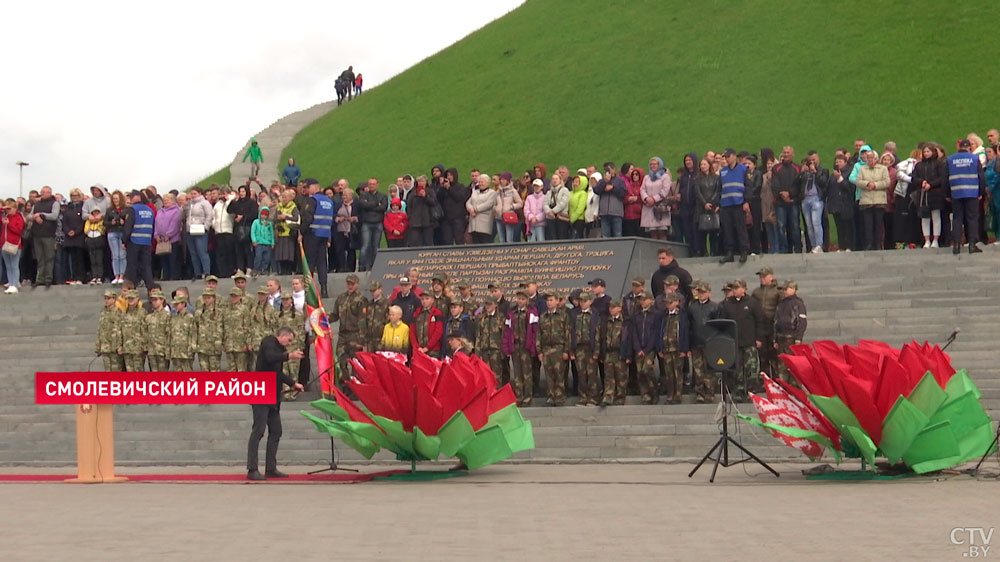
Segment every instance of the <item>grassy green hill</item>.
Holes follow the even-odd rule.
[[[801,154],[817,148],[828,165],[837,146],[850,146],[859,134],[879,149],[886,140],[896,140],[903,152],[922,139],[934,139],[951,146],[954,139],[1000,125],[991,97],[994,73],[990,52],[980,47],[993,36],[1000,9],[996,3],[872,2],[807,3],[765,0],[688,2],[675,0],[529,0],[521,7],[301,130],[279,161],[293,155],[305,173],[326,182],[344,176],[354,183],[373,174],[384,186],[404,172],[426,173],[435,162],[457,167],[464,179],[472,166],[493,172],[522,171],[536,162],[574,167],[611,160],[644,163],[654,154],[663,157],[671,169],[679,166],[683,153],[731,146],[748,150],[792,144]]]

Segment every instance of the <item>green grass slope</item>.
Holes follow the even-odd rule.
[[[522,171],[537,162],[575,167],[611,160],[645,164],[652,155],[662,156],[672,170],[680,165],[684,152],[732,147],[750,150],[792,144],[802,157],[808,149],[820,150],[825,164],[831,164],[833,150],[862,136],[880,150],[885,141],[895,139],[904,153],[920,140],[934,139],[949,146],[969,132],[1000,126],[991,97],[994,73],[989,54],[980,49],[1000,19],[1000,6],[994,3],[872,2],[807,3],[765,0],[689,2],[674,0],[528,0],[525,5],[308,126],[297,135],[280,160],[294,156],[306,175],[326,181],[345,176],[354,183],[374,174],[384,186],[405,172],[427,173],[435,162],[457,167],[464,180],[472,166],[494,173]]]
[[[222,185],[227,185],[230,181],[230,167],[228,165],[198,182],[194,183],[192,186],[200,186],[204,188],[213,184]]]

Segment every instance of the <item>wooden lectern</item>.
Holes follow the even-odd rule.
[[[126,477],[115,476],[114,459],[113,407],[109,404],[99,404],[95,405],[76,405],[77,454],[78,460],[78,477],[65,481],[72,483],[110,483],[127,481]]]

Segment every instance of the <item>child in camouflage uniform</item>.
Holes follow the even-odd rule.
[[[145,347],[149,364],[150,370],[156,372],[166,372],[169,368],[170,335],[171,317],[170,313],[165,307],[165,295],[161,290],[155,289],[149,293],[151,303],[154,311],[144,317],[146,341]]]
[[[281,306],[276,319],[276,329],[284,327],[292,330],[294,335],[289,350],[303,350],[305,343],[305,318],[303,313],[297,311],[294,306],[293,295],[291,291],[282,291],[281,296]],[[288,359],[283,365],[283,375],[297,380],[301,360],[309,361],[308,357],[301,359]],[[285,398],[294,399],[294,389],[284,385]]]
[[[126,307],[120,318],[121,340],[120,352],[124,357],[126,371],[132,372],[140,372],[144,370],[146,341],[145,334],[145,322],[146,310],[139,305],[138,292],[134,289],[125,291]]]
[[[627,324],[623,316],[624,308],[622,301],[614,299],[610,304],[608,317],[601,338],[600,353],[605,365],[604,393],[602,406],[625,404],[629,374],[626,360],[630,355],[628,351],[627,332]]]
[[[476,332],[474,346],[475,354],[489,365],[495,376],[498,388],[510,382],[504,375],[504,364],[507,360],[502,353],[502,346],[505,318],[498,309],[497,301],[493,296],[489,296],[484,299],[484,309],[478,316],[476,320]]]
[[[261,341],[268,336],[275,333],[278,311],[268,301],[269,290],[265,285],[257,289],[258,302],[251,310],[251,338],[249,342],[250,351],[249,355],[248,368],[252,369],[256,364],[256,357],[259,350]]]
[[[575,361],[578,380],[578,393],[579,397],[578,406],[598,405],[600,392],[597,360],[599,351],[596,340],[597,317],[591,309],[591,305],[594,299],[593,294],[589,292],[582,292],[578,298],[580,308],[573,316],[572,322],[570,358]]]
[[[193,372],[193,362],[197,341],[197,326],[195,317],[190,311],[188,305],[188,296],[179,293],[172,302],[176,314],[171,317],[170,330],[170,340],[169,357],[174,370],[180,372]]]
[[[663,316],[661,349],[659,355],[664,375],[661,379],[660,389],[669,404],[680,404],[683,389],[684,369],[684,358],[688,353],[688,336],[689,332],[687,315],[680,311],[680,294],[671,292],[666,299],[666,312]]]
[[[121,313],[115,305],[117,296],[113,290],[106,290],[103,297],[104,301],[104,307],[100,314],[97,342],[94,351],[103,358],[105,371],[124,371],[125,367],[123,357],[119,352],[121,344],[120,317]]]
[[[251,325],[249,310],[243,303],[243,297],[244,293],[242,289],[235,287],[231,290],[229,304],[222,313],[222,322],[224,327],[223,336],[223,350],[226,354],[227,366],[230,371],[244,372],[249,370],[249,345]]]
[[[538,349],[546,379],[547,398],[546,403],[551,406],[562,406],[565,401],[565,361],[569,359],[568,346],[570,339],[570,326],[567,315],[559,309],[559,296],[551,292],[546,297],[546,311],[540,316],[538,328]]]
[[[222,333],[223,327],[223,313],[216,308],[216,293],[214,289],[205,289],[201,296],[201,310],[196,314],[197,338],[197,351],[200,369],[204,371],[221,372],[221,356],[223,349]]]

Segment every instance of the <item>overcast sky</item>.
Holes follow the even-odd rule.
[[[455,0],[330,2],[293,0],[280,3],[245,0],[235,3],[181,1],[154,3],[97,0],[77,3],[18,2],[5,6],[0,51],[5,83],[0,95],[0,197],[18,195],[18,159],[30,163],[24,170],[24,192],[47,184],[61,192],[99,182],[110,188],[134,188],[152,184],[164,189],[185,187],[229,163],[246,139],[287,114],[333,98],[334,77],[350,64],[364,75],[366,89],[372,87],[510,11],[523,0]]]

